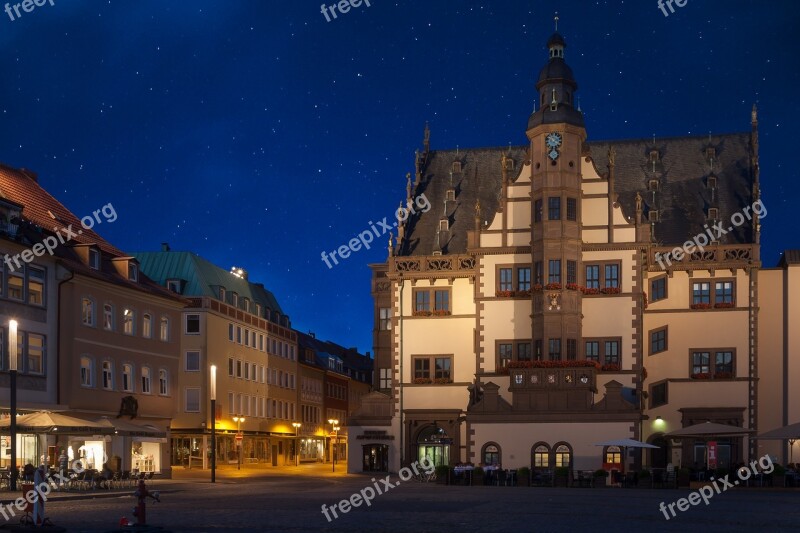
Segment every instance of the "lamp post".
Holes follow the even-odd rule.
[[[216,432],[215,428],[216,424],[216,365],[210,365],[210,371],[209,392],[211,407],[211,483],[215,483],[216,459]]]
[[[241,433],[241,423],[245,421],[245,418],[242,416],[234,416],[233,419],[237,424],[237,433],[236,437],[237,445],[237,469],[240,470],[241,468],[241,455],[243,440]]]
[[[293,422],[292,425],[295,429],[296,436],[295,441],[295,448],[296,466],[299,466],[299,443],[298,439],[299,437],[298,432],[299,434],[299,428],[300,428],[302,424],[297,422]]]
[[[12,492],[17,490],[16,484],[18,473],[17,464],[17,457],[16,436],[17,430],[16,423],[17,407],[16,403],[17,397],[17,353],[18,349],[17,328],[18,324],[16,320],[9,320],[9,364],[10,386],[10,414],[11,418],[10,423],[11,457],[9,488]]]
[[[334,433],[334,438],[333,445],[331,450],[332,464],[332,472],[336,473],[335,472],[336,456],[336,441],[338,434],[339,426],[338,428],[339,420],[337,419],[329,419],[328,422],[332,426],[332,430]]]

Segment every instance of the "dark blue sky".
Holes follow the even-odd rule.
[[[119,214],[117,222],[95,228],[116,246],[129,251],[154,250],[165,240],[176,250],[191,250],[223,267],[242,266],[273,290],[295,326],[342,344],[371,351],[372,314],[368,263],[386,260],[386,243],[356,253],[329,271],[319,253],[337,248],[374,221],[391,215],[405,193],[405,173],[413,170],[413,151],[421,145],[424,122],[430,121],[432,149],[525,144],[525,126],[535,98],[534,79],[547,58],[544,43],[553,30],[553,10],[560,11],[560,31],[567,40],[566,58],[575,73],[590,140],[748,131],[751,104],[757,101],[760,111],[762,187],[769,216],[763,221],[763,261],[773,267],[784,248],[800,248],[796,227],[800,176],[793,160],[797,150],[800,3],[793,1],[691,1],[666,18],[653,1],[373,1],[326,23],[319,2],[118,0],[106,1],[55,0],[13,21],[0,11],[0,161],[39,172],[40,182],[80,217],[111,201]]]

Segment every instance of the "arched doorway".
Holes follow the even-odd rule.
[[[670,448],[669,441],[661,435],[659,435],[649,439],[651,444],[659,447],[656,449],[649,449],[649,464],[651,468],[665,468],[670,461]]]
[[[436,466],[445,465],[449,465],[450,457],[450,445],[452,441],[448,436],[444,429],[435,425],[431,425],[421,430],[417,438],[417,449],[418,447],[417,459],[422,462],[426,458]]]

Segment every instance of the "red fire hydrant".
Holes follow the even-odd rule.
[[[149,492],[146,488],[144,480],[140,478],[137,490],[134,494],[138,499],[137,505],[133,510],[133,514],[137,519],[136,524],[140,526],[146,525],[146,498],[149,497],[155,501],[160,502],[160,497],[158,491]]]

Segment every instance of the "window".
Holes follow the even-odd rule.
[[[504,291],[512,291],[513,287],[512,268],[501,268],[499,271],[500,275],[499,286],[499,290]]]
[[[7,294],[8,298],[20,301],[24,301],[24,278],[22,272],[12,271],[8,271],[8,292]]]
[[[381,368],[379,371],[379,388],[383,390],[390,389],[392,381],[391,370],[390,368]]]
[[[531,346],[531,342],[520,342],[516,344],[517,351],[516,356],[517,361],[532,361]]]
[[[667,394],[668,381],[663,382],[651,385],[650,390],[650,407],[654,408],[668,403]]]
[[[484,465],[501,465],[501,457],[500,448],[497,444],[493,443],[488,443],[484,446],[482,456]]]
[[[100,270],[100,265],[101,255],[100,251],[94,248],[89,248],[89,256],[88,254],[90,268],[96,270]]]
[[[223,287],[219,287],[219,298],[222,302],[226,302],[227,301],[226,296],[226,289]]]
[[[420,290],[415,292],[415,311],[419,312],[430,311],[430,291]]]
[[[619,264],[606,264],[605,267],[605,280],[604,278],[606,288],[619,288]]]
[[[245,380],[249,380],[250,378],[250,363],[246,361],[244,363],[244,374],[243,376]]]
[[[260,333],[259,334],[258,343],[258,347],[259,351],[264,351],[264,335]]]
[[[379,308],[379,329],[382,331],[387,331],[391,329],[391,308]]]
[[[667,326],[654,330],[650,332],[650,353],[651,355],[666,351],[667,349]]]
[[[128,279],[137,283],[138,279],[138,265],[132,261],[128,261]]]
[[[534,264],[534,270],[535,278],[534,283],[540,285],[543,283],[543,263],[540,261],[536,261]]]
[[[534,203],[534,222],[541,222],[543,215],[543,203],[542,199],[537,199]]]
[[[571,467],[571,453],[570,448],[566,445],[562,444],[557,446],[555,450],[555,467]]]
[[[187,335],[196,335],[200,334],[200,314],[187,314],[186,316],[185,331]]]
[[[622,457],[621,448],[617,446],[607,446],[606,449],[604,462],[607,463],[618,464],[622,464]]]
[[[82,356],[80,362],[81,363],[80,372],[81,386],[86,387],[94,387],[93,378],[93,363],[92,359],[87,356]]]
[[[152,338],[152,315],[147,313],[143,314],[143,329],[142,334],[144,338]]]
[[[169,341],[169,319],[163,315],[160,322],[160,337],[161,341],[165,341],[165,342]]]
[[[553,361],[557,361],[561,360],[561,339],[554,339],[550,338],[548,344],[549,360]]]
[[[441,380],[448,382],[452,382],[452,356],[419,356],[413,357],[414,379]]]
[[[102,366],[102,385],[103,389],[109,390],[113,390],[113,364],[109,361],[103,361]]]
[[[509,362],[511,362],[513,358],[513,345],[510,343],[502,343],[498,345],[497,360],[497,368],[500,369],[506,368]]]
[[[235,396],[233,392],[229,392],[228,395],[228,406],[229,414],[233,416],[236,412],[235,407]]]
[[[181,284],[180,280],[167,280],[166,284],[169,291],[180,294],[181,292]]]
[[[648,211],[648,222],[655,223],[655,222],[659,222],[659,211],[657,210],[652,209]]]
[[[200,412],[200,388],[185,388],[185,412]]]
[[[533,453],[533,467],[536,468],[546,469],[549,468],[550,451],[548,447],[544,444],[540,444],[535,446]]]
[[[243,297],[242,302],[242,306],[245,311],[250,312],[250,299],[246,297]]]
[[[730,379],[735,377],[735,350],[728,348],[721,349],[699,350],[692,350],[690,363],[691,369],[691,377],[697,379]]]
[[[698,282],[692,284],[692,303],[696,305],[697,304],[711,304],[710,295],[710,282]]]
[[[616,365],[621,367],[621,338],[604,338],[602,339],[585,339],[584,343],[585,351],[585,359],[595,361],[602,365]]]
[[[231,305],[238,308],[239,303],[238,298],[238,294],[235,292],[231,292]]]
[[[238,344],[242,344],[242,330],[241,326],[237,326],[236,329],[236,341]]]
[[[22,342],[24,338],[24,345],[23,349],[18,349],[18,356],[23,354],[24,367],[18,366],[25,373],[35,375],[44,375],[44,367],[46,347],[46,337],[42,335],[26,332],[18,332],[18,341]]]
[[[567,260],[567,269],[566,284],[577,284],[577,262],[572,260]]]
[[[561,219],[561,197],[548,197],[548,220],[552,221]]]
[[[548,265],[548,283],[561,283],[561,260],[549,260]]]
[[[244,330],[244,343],[242,343],[246,346],[249,346],[250,344],[250,330],[246,328]]]
[[[166,369],[159,369],[159,394],[163,396],[167,396],[169,392],[168,374]]]
[[[599,347],[600,343],[597,341],[585,341],[585,359],[599,362]]]
[[[526,291],[531,289],[531,271],[530,267],[522,267],[517,269],[517,279],[518,281],[517,286],[518,290],[522,291]]]
[[[577,200],[574,198],[567,198],[567,221],[577,221]]]
[[[123,330],[125,334],[130,335],[135,335],[135,313],[132,309],[126,308],[123,311]]]
[[[185,370],[192,372],[200,371],[200,351],[187,351],[186,354],[185,366]]]
[[[42,306],[44,305],[45,270],[28,265],[26,268],[28,302],[28,304]]]
[[[144,394],[151,394],[151,371],[149,367],[142,367],[141,374],[141,392]]]
[[[449,290],[434,290],[435,300],[435,311],[443,311],[448,312],[450,311],[449,302]]]
[[[228,362],[228,375],[231,377],[235,376],[234,375],[234,359],[229,357]]]
[[[577,360],[577,339],[567,339],[567,360]]]
[[[111,304],[104,304],[103,309],[103,328],[106,330],[113,331],[114,328],[113,307]]]
[[[94,301],[88,298],[82,298],[82,321],[83,325],[90,326],[94,327],[95,323],[95,306]],[[10,292],[10,286],[9,289]]]
[[[242,363],[242,359],[241,361],[240,359],[236,361],[236,377],[238,378],[242,378],[243,373]]]
[[[716,220],[719,218],[718,213],[718,208],[709,208],[708,211],[708,219],[713,220],[711,221]]]
[[[455,190],[453,189],[448,189],[446,192],[446,201],[455,201]]]
[[[130,364],[122,364],[122,390],[126,392],[133,392],[133,366]]]
[[[599,269],[599,265],[587,265],[585,269],[586,273],[586,279],[585,284],[586,288],[590,288],[599,289],[600,284]]]
[[[667,276],[662,276],[651,281],[650,285],[651,289],[650,300],[653,302],[661,300],[667,297]]]
[[[726,304],[731,304],[734,302],[733,289],[733,282],[728,281],[724,282],[715,282],[715,304],[725,303]]]

